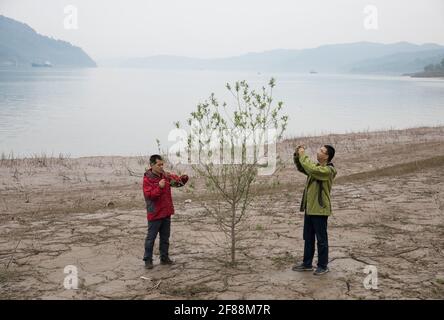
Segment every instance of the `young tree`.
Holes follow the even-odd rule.
[[[188,120],[189,129],[188,142],[188,159],[192,164],[193,170],[204,180],[207,191],[211,193],[214,200],[203,204],[207,214],[214,218],[217,226],[227,237],[231,258],[231,265],[236,263],[236,247],[241,231],[239,227],[246,217],[246,213],[252,199],[252,185],[259,174],[269,174],[274,170],[270,164],[275,163],[276,151],[276,143],[281,140],[287,125],[288,116],[281,114],[283,103],[274,104],[272,96],[275,81],[272,77],[267,88],[263,87],[258,91],[251,89],[246,81],[236,82],[233,86],[227,83],[226,87],[233,97],[233,104],[219,103],[212,92],[209,99],[199,104]]]

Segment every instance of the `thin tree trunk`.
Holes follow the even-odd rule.
[[[234,266],[235,260],[235,246],[236,242],[235,229],[235,217],[236,209],[235,204],[232,204],[232,211],[231,230],[231,262]]]

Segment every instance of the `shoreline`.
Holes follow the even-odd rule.
[[[302,134],[296,135],[290,134],[283,138],[283,139],[279,144],[285,143],[292,140],[309,139],[313,138],[330,137],[354,135],[360,136],[381,134],[413,131],[424,129],[423,130],[444,128],[444,122],[443,124],[424,126],[422,125],[409,127],[398,129],[389,128],[385,129],[371,130],[366,129],[340,133],[328,132],[316,134],[308,134],[306,135]],[[50,155],[46,152],[32,152],[26,156],[22,156],[13,150],[6,152],[0,150],[0,161],[35,159],[41,158],[50,159],[75,159],[110,158],[136,158],[147,157],[149,154],[129,155],[86,155],[72,157],[70,153],[65,153],[61,152],[57,153],[51,152]]]

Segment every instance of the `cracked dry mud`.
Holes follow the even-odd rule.
[[[274,175],[259,178],[257,193],[248,214],[247,229],[237,255],[238,263],[235,268],[227,265],[226,250],[220,246],[224,238],[204,212],[200,204],[205,198],[205,192],[199,192],[199,179],[191,178],[198,192],[190,193],[188,188],[173,190],[176,212],[173,217],[170,252],[176,264],[172,266],[161,266],[156,254],[154,270],[145,270],[142,260],[146,221],[140,178],[146,164],[140,158],[108,157],[2,161],[0,168],[0,298],[7,299],[323,299],[434,299],[444,298],[444,127],[434,127],[382,132],[355,133],[287,140],[277,147],[284,161],[282,169]],[[301,141],[305,142],[311,155],[321,143],[334,143],[337,153],[334,162],[339,172],[332,193],[334,215],[329,219],[330,273],[321,277],[291,271],[292,264],[301,260],[303,251],[302,229],[304,216],[298,211],[304,180],[291,163],[293,148]],[[63,285],[66,275],[63,268],[68,265],[77,266],[79,281],[77,290],[66,290]],[[378,288],[370,290],[364,287],[366,265],[376,266],[378,274]]]

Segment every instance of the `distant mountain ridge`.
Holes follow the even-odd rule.
[[[29,66],[33,63],[41,64],[48,61],[54,66],[83,67],[97,67],[96,63],[80,48],[72,45],[68,42],[54,39],[39,34],[33,29],[26,24],[4,16],[0,14],[0,66]]]
[[[161,69],[222,70],[232,70],[262,72],[343,73],[370,73],[401,74],[421,72],[426,65],[439,63],[444,57],[444,46],[432,43],[419,45],[406,42],[400,42],[389,44],[366,42],[329,44],[307,49],[278,49],[261,52],[255,52],[225,58],[207,59],[166,55],[161,55],[120,60],[106,63],[111,66],[124,67]],[[97,67],[96,62],[80,48],[65,41],[53,39],[39,34],[28,25],[7,17],[0,15],[0,66],[21,66],[44,65],[47,60],[52,66],[85,67]]]
[[[297,50],[287,49],[281,49],[247,54],[225,58],[209,59],[202,59],[178,56],[162,55],[129,59],[116,63],[116,66],[125,67],[165,69],[203,69],[226,70],[275,71],[282,72],[308,72],[312,70],[319,72],[335,72],[346,73],[351,72],[374,73],[401,73],[421,71],[426,64],[439,62],[444,56],[444,46],[432,43],[420,45],[404,42],[388,44],[365,42],[334,44],[325,45],[315,48]]]

